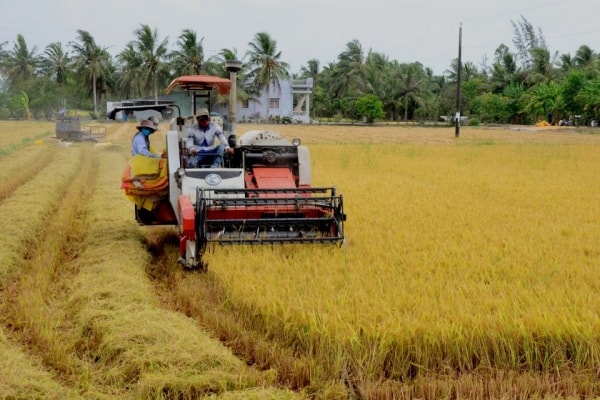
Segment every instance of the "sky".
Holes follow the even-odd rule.
[[[6,42],[3,50],[12,50],[18,34],[22,34],[31,52],[34,46],[40,55],[51,42],[61,42],[65,50],[71,50],[68,44],[77,40],[77,29],[89,32],[99,46],[104,47],[114,56],[123,50],[126,44],[136,39],[134,31],[144,24],[156,29],[160,39],[168,38],[170,51],[175,49],[178,38],[184,29],[192,29],[201,39],[207,56],[215,55],[223,48],[236,49],[242,59],[257,32],[267,32],[276,42],[282,60],[290,63],[290,72],[297,73],[311,59],[317,59],[322,67],[336,60],[352,40],[359,40],[366,55],[371,49],[401,63],[420,62],[438,75],[443,74],[458,56],[459,30],[462,25],[461,58],[463,62],[472,62],[479,67],[492,64],[496,48],[503,43],[515,52],[513,23],[520,23],[524,17],[537,29],[541,30],[551,54],[574,54],[582,44],[600,54],[600,0],[315,0],[216,0],[212,2],[197,0],[0,0],[0,44]]]

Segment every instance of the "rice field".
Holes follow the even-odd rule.
[[[600,281],[595,274],[600,263],[600,161],[600,135],[591,130],[525,127],[461,128],[461,137],[454,138],[454,127],[374,126],[238,125],[238,133],[251,129],[276,129],[289,138],[298,137],[311,151],[314,186],[336,186],[344,196],[346,241],[342,246],[310,245],[211,247],[206,255],[209,267],[206,273],[183,271],[176,261],[178,243],[174,228],[136,226],[131,205],[119,190],[121,172],[128,158],[135,123],[106,123],[108,135],[99,144],[81,143],[61,147],[53,138],[53,123],[0,122],[0,305],[0,352],[0,392],[7,398],[195,398],[428,399],[595,398],[600,396]],[[165,127],[150,140],[157,149],[163,148]]]

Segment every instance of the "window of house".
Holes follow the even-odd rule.
[[[279,98],[270,98],[269,101],[269,108],[272,109],[279,109]]]
[[[247,100],[243,100],[242,103],[242,108],[247,109],[249,108],[249,100],[245,99]]]

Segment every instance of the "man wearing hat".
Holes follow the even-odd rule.
[[[149,157],[156,158],[161,158],[161,155],[154,153],[150,150],[149,136],[157,130],[154,123],[149,120],[142,120],[138,126],[136,127],[138,130],[132,141],[132,156],[139,154]]]
[[[197,111],[195,116],[197,123],[191,126],[188,130],[187,149],[190,155],[187,166],[191,168],[196,168],[203,165],[208,165],[212,168],[220,167],[225,153],[232,154],[233,150],[228,144],[228,142],[221,128],[218,124],[210,122],[209,112],[206,108],[202,108]],[[215,137],[219,137],[220,145],[215,142]]]

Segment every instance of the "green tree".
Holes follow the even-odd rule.
[[[356,99],[354,106],[356,111],[356,115],[361,118],[364,117],[368,123],[373,123],[375,119],[379,119],[384,118],[385,114],[383,110],[383,104],[379,98],[373,94],[367,94],[369,95],[362,96]]]
[[[205,58],[203,46],[203,38],[198,39],[196,32],[189,29],[184,29],[177,41],[177,49],[170,53],[168,58],[171,62],[171,68],[176,76],[189,75],[196,75],[206,73]]]
[[[165,60],[167,56],[168,48],[168,37],[160,40],[157,29],[152,30],[148,25],[144,24],[134,31],[137,39],[132,42],[133,46],[139,53],[142,64],[142,77],[146,88],[153,91],[156,105],[158,102],[158,95],[159,77],[163,77],[164,83],[169,79],[168,69]]]
[[[515,55],[509,51],[509,49],[506,45],[502,44],[495,50],[495,56],[494,61],[491,67],[489,82],[493,93],[502,93],[506,87],[516,80],[518,71]]]
[[[531,49],[531,67],[528,76],[528,81],[530,84],[545,83],[552,81],[558,76],[559,69],[555,68],[557,54],[551,59],[550,53],[546,48],[539,47]]]
[[[28,120],[30,120],[32,116],[29,105],[30,105],[30,99],[26,92],[22,91],[18,95],[14,97],[13,102],[14,100],[14,107],[17,114],[18,115]]]
[[[249,67],[238,54],[237,48],[222,48],[217,55],[213,56],[207,64],[208,72],[212,75],[214,75],[229,79],[230,73],[226,68],[226,61],[238,61],[242,62],[242,66],[241,70],[237,72],[237,76],[236,80],[237,86],[237,101],[242,103],[248,101],[260,101],[260,93],[253,84],[248,84]],[[217,94],[217,101],[225,103],[226,97],[220,98]]]
[[[510,114],[509,99],[505,96],[501,94],[491,93],[488,92],[481,95],[474,99],[472,107],[472,112],[479,116],[480,120],[487,123],[506,123],[510,121]]]
[[[339,83],[337,84],[338,88],[337,96],[343,96],[356,97],[365,93],[365,83],[364,79],[365,67],[365,57],[361,43],[356,39],[347,43],[346,48],[343,52],[338,55],[338,62],[335,76]]]
[[[404,120],[407,121],[409,117],[409,111],[411,115],[421,101],[421,89],[423,82],[425,76],[422,67],[421,63],[412,63],[410,64],[402,64],[400,70],[400,83],[398,95],[398,99],[401,101],[404,112]]]
[[[576,52],[573,62],[577,67],[585,69],[588,68],[594,68],[594,65],[598,58],[594,51],[590,47],[586,45],[582,45]]]
[[[250,68],[249,77],[257,89],[265,90],[265,116],[268,116],[269,99],[268,101],[269,91],[272,84],[278,91],[281,89],[280,80],[284,79],[289,77],[289,64],[281,59],[282,52],[277,50],[277,44],[275,40],[271,38],[269,34],[265,32],[259,32],[255,34],[253,41],[248,43],[250,48],[247,53],[249,59],[248,63]]]
[[[545,119],[545,115],[550,111],[557,116],[564,106],[561,88],[556,82],[548,82],[546,83],[541,83],[532,88],[528,92],[527,101],[525,105],[525,110],[529,115],[529,121],[537,121]]]
[[[141,96],[144,92],[144,85],[142,69],[143,62],[139,52],[136,49],[131,41],[125,47],[116,57],[120,64],[120,71],[118,79],[119,95],[127,97],[127,96],[134,97]]]
[[[600,119],[600,79],[595,79],[585,82],[585,83],[575,98],[580,104],[584,105],[583,108],[589,119],[593,119],[597,121]]]
[[[75,68],[79,75],[92,86],[94,109],[94,114],[98,114],[98,81],[107,77],[111,70],[111,57],[106,48],[98,46],[90,33],[84,30],[77,30],[79,42],[71,42],[70,44],[75,52],[74,61]]]
[[[530,22],[523,16],[521,16],[521,20],[517,22],[511,21],[513,28],[513,42],[517,50],[518,59],[521,61],[524,68],[529,70],[533,65],[532,50],[538,48],[547,49],[544,37],[541,29],[536,30]]]
[[[4,70],[7,75],[10,86],[18,86],[18,84],[27,80],[35,77],[41,62],[40,56],[36,54],[37,48],[34,46],[30,51],[23,36],[19,34],[16,41],[13,46],[13,49],[5,53],[4,57]]]
[[[42,71],[47,75],[54,78],[55,82],[62,85],[67,84],[67,76],[69,69],[70,60],[67,53],[64,51],[60,42],[54,42],[47,46],[41,60]]]

